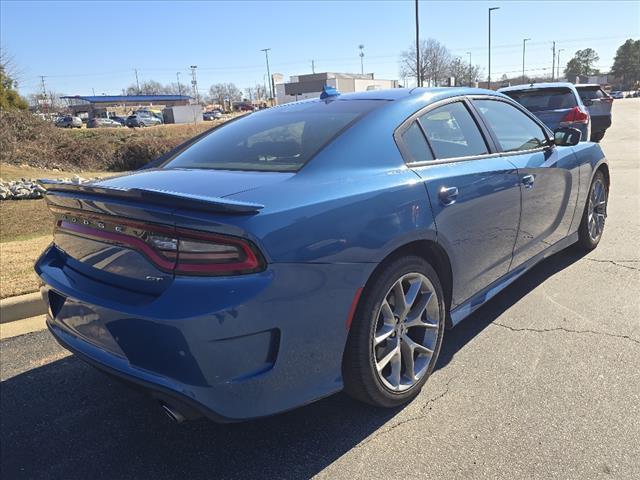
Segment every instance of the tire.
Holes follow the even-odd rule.
[[[590,140],[592,142],[600,142],[603,138],[605,134],[604,130],[599,132],[592,132]]]
[[[592,250],[596,248],[600,241],[604,230],[608,197],[608,188],[605,177],[602,171],[597,171],[590,186],[578,232],[579,236],[579,245],[586,250]]]
[[[411,255],[397,258],[383,265],[366,287],[358,304],[347,341],[342,367],[345,391],[355,399],[380,407],[393,408],[408,402],[417,396],[433,370],[439,354],[445,327],[445,308],[443,292],[436,272],[423,258]],[[417,292],[406,316],[402,314],[402,304],[396,301],[399,284],[405,297]]]

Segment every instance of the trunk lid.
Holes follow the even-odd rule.
[[[98,282],[152,296],[161,294],[173,281],[177,254],[162,250],[163,239],[179,238],[186,228],[246,238],[245,232],[234,225],[233,217],[258,214],[263,205],[224,199],[226,196],[285,180],[293,174],[286,173],[271,173],[188,170],[150,170],[85,184],[73,184],[48,181],[41,182],[47,189],[46,200],[55,218],[54,243],[66,268]],[[210,219],[194,225],[193,217]],[[208,213],[204,215],[194,215],[195,211]]]

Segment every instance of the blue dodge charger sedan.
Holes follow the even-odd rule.
[[[47,322],[52,335],[65,347],[103,371],[148,390],[175,421],[203,414],[218,421],[234,421],[275,414],[343,390],[359,400],[383,407],[395,407],[415,398],[433,370],[447,326],[451,328],[542,259],[576,242],[585,249],[595,249],[603,233],[609,187],[609,169],[599,145],[580,141],[580,131],[564,127],[552,132],[533,115],[505,95],[480,89],[400,89],[341,95],[327,88],[320,98],[276,107],[233,120],[174,150],[147,169],[83,185],[48,182],[46,200],[55,217],[54,240],[35,264],[49,310]]]

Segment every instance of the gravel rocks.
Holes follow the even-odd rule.
[[[0,200],[12,200],[35,199],[43,198],[46,189],[39,184],[36,179],[29,179],[23,178],[19,180],[7,181],[0,180]],[[76,184],[85,183],[90,181],[93,179],[85,179],[76,175],[74,178],[67,178],[59,179],[62,181]]]

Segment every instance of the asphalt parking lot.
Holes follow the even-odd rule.
[[[1,404],[1,474],[3,478],[123,479],[128,478],[331,478],[508,478],[549,479],[640,478],[640,98],[614,101],[614,122],[601,144],[609,160],[612,177],[609,216],[601,245],[588,255],[571,248],[546,260],[446,335],[439,365],[419,397],[402,409],[387,411],[364,406],[340,394],[286,414],[247,423],[220,426],[203,419],[178,425],[170,423],[150,399],[111,380],[62,350],[45,330],[2,340],[0,344]]]

